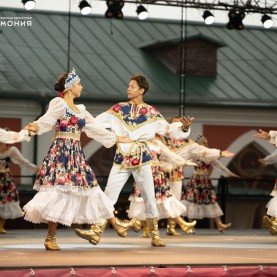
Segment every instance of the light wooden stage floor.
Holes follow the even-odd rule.
[[[277,236],[270,236],[266,230],[228,230],[223,235],[214,229],[201,229],[197,230],[197,234],[191,235],[182,234],[180,237],[165,236],[165,229],[160,229],[161,234],[167,246],[163,248],[151,247],[149,238],[142,238],[141,233],[135,233],[131,230],[126,238],[121,238],[117,236],[114,230],[110,229],[106,230],[99,244],[95,246],[80,238],[75,235],[74,229],[58,229],[57,236],[57,241],[62,250],[60,251],[46,251],[43,244],[47,231],[43,229],[35,230],[8,230],[7,234],[0,234],[0,268],[20,268],[59,267],[100,267],[123,266],[175,266],[180,265],[184,266],[201,265],[205,266],[218,265],[277,265]]]

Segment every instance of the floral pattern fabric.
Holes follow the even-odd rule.
[[[184,185],[182,199],[186,200],[186,201],[195,203],[201,205],[215,204],[216,202],[216,193],[214,190],[211,180],[209,176],[210,165],[205,163],[204,161],[199,160],[195,163],[199,166],[195,167],[195,171],[190,180]]]
[[[37,169],[37,166],[33,164],[28,160],[24,158],[19,150],[15,146],[11,146],[4,152],[0,154],[0,218],[9,219],[19,218],[23,216],[23,212],[20,205],[19,198],[19,194],[10,169],[10,163],[18,164],[19,166],[28,168],[35,173]]]
[[[127,129],[132,130],[139,128],[145,124],[161,119],[164,119],[162,115],[158,112],[156,108],[147,104],[139,104],[139,105],[129,102],[122,102],[115,105],[107,111],[117,117],[122,122]],[[136,147],[131,147],[129,153],[122,152],[119,145],[117,145],[116,151],[114,159],[114,164],[118,165],[125,168],[135,168],[147,163],[151,161],[152,157],[151,157],[149,148],[146,142],[136,142]],[[135,148],[134,152],[131,150]]]
[[[129,130],[133,130],[140,127],[145,124],[151,122],[161,119],[164,119],[162,115],[160,114],[156,108],[147,104],[141,104],[137,105],[130,102],[122,102],[115,105],[110,109],[107,111],[115,116],[120,119]]]
[[[78,187],[78,189],[84,190],[98,185],[94,172],[92,170],[85,160],[85,156],[81,147],[80,140],[74,139],[73,135],[80,135],[83,127],[85,126],[85,119],[81,117],[78,117],[67,108],[64,116],[59,119],[56,124],[56,134],[72,134],[72,138],[63,137],[54,139],[54,140],[46,156],[38,173],[37,179],[35,181],[35,187],[38,188],[41,186],[61,186]]]
[[[19,196],[18,191],[15,184],[9,168],[10,159],[11,158],[7,157],[3,159],[0,159],[0,201],[2,205],[6,205],[5,204],[19,201]]]

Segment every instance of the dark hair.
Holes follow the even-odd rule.
[[[144,89],[144,93],[142,94],[144,94],[148,91],[149,87],[149,84],[145,77],[141,75],[135,75],[133,76],[129,79],[134,80],[135,80],[140,89]]]
[[[65,74],[60,75],[57,80],[54,86],[55,91],[60,91],[58,92],[64,91],[65,87],[65,81],[68,75],[68,73],[63,73]]]

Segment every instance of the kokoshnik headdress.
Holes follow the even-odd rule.
[[[68,90],[78,81],[80,81],[80,79],[76,72],[74,68],[73,67],[72,72],[70,72],[67,76],[67,77],[65,81],[64,88],[65,88],[64,91]]]

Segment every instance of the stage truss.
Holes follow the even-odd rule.
[[[169,0],[165,1],[147,0],[142,0],[138,1],[134,0],[124,0],[125,3],[133,3],[138,5],[140,4],[145,5],[149,4],[150,5],[155,5],[179,7],[200,9],[207,10],[217,10],[228,11],[233,9],[237,10],[241,10],[247,13],[272,14],[277,14],[277,1],[271,0],[265,1],[267,0],[260,0],[262,1],[257,0],[237,1],[236,0],[232,1],[212,1],[207,0],[203,1],[197,0]]]

